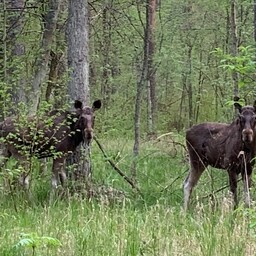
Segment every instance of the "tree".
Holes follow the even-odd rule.
[[[141,68],[138,78],[136,92],[135,106],[134,121],[134,144],[133,148],[134,160],[132,165],[132,169],[131,173],[134,180],[136,179],[137,165],[136,167],[137,158],[139,154],[140,140],[140,129],[141,107],[141,101],[144,89],[145,89],[145,83],[148,76],[148,71],[149,49],[149,20],[150,22],[149,15],[149,5],[146,5],[146,25],[144,29],[144,36],[143,40],[144,44],[143,49],[143,59],[142,66],[138,67]]]
[[[86,106],[89,102],[89,49],[88,26],[88,4],[87,0],[69,0],[67,29],[66,33],[68,49],[68,67],[70,72],[69,76],[68,89],[68,94],[69,98],[73,103],[75,100],[79,100]],[[75,165],[74,178],[78,179],[79,177],[88,178],[91,172],[90,161],[88,157],[90,153],[90,145],[85,145],[88,146],[86,152],[83,154],[81,154],[81,147],[78,148],[68,160],[68,165]]]
[[[147,79],[148,83],[148,131],[149,135],[155,135],[156,131],[156,68],[154,64],[155,46],[155,40],[156,18],[156,14],[157,0],[150,0],[147,2],[148,16],[148,21],[147,23],[148,27],[144,28],[148,30],[148,41],[149,39],[148,46],[148,75]]]
[[[35,113],[37,110],[39,105],[41,93],[41,88],[46,77],[48,70],[48,66],[50,57],[51,49],[54,37],[54,33],[56,28],[57,20],[59,11],[60,1],[56,0],[49,0],[48,7],[48,12],[43,16],[44,20],[44,27],[42,39],[41,44],[41,51],[39,57],[36,58],[35,67],[35,71],[34,78],[32,82],[32,104],[31,113]]]
[[[7,6],[8,9],[6,10],[8,15],[7,22],[8,20],[8,32],[7,36],[6,41],[7,46],[10,57],[11,67],[8,68],[8,80],[11,85],[12,83],[12,99],[15,104],[14,105],[12,111],[15,112],[15,107],[17,107],[18,103],[22,102],[26,102],[24,87],[26,85],[24,75],[23,78],[19,69],[19,63],[15,60],[17,59],[25,54],[25,46],[23,42],[19,42],[18,38],[22,31],[24,27],[25,15],[25,0],[15,0],[11,1],[9,0]],[[19,77],[13,77],[13,74],[17,74],[17,72]],[[16,81],[13,80],[16,79]]]
[[[238,53],[238,39],[237,32],[236,13],[236,0],[232,0],[231,3],[230,9],[231,19],[230,23],[231,27],[231,40],[230,51],[233,57],[236,57]],[[238,73],[235,71],[232,72],[234,96],[238,96]]]
[[[254,0],[254,4],[253,7],[254,5],[253,9],[254,17],[254,21],[253,26],[254,24],[253,28],[254,26],[254,41],[256,44],[256,0]]]

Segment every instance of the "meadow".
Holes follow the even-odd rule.
[[[94,195],[90,199],[83,197],[79,193],[60,197],[53,202],[49,203],[50,179],[50,172],[42,176],[37,175],[36,164],[32,179],[31,191],[33,196],[32,200],[28,200],[21,190],[9,190],[3,183],[5,169],[1,174],[0,201],[1,206],[0,217],[0,256],[23,255],[59,255],[66,256],[91,255],[95,256],[102,255],[190,255],[256,255],[256,212],[254,207],[247,209],[243,207],[242,200],[238,208],[234,212],[227,187],[227,175],[224,171],[209,169],[204,173],[193,194],[191,209],[185,214],[182,208],[183,200],[182,184],[187,174],[188,168],[187,156],[183,145],[183,136],[170,134],[161,140],[149,141],[142,141],[138,162],[137,179],[137,184],[141,191],[142,195],[138,195],[124,179],[116,173],[103,156],[94,141],[92,148],[92,163],[93,169],[92,188]],[[109,158],[113,160],[129,177],[132,159],[132,141],[128,139],[120,139],[116,138],[111,140],[100,140]],[[242,184],[239,184],[239,198],[242,198]],[[10,161],[8,168],[14,168],[14,164]]]

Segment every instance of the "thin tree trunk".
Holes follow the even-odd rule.
[[[6,29],[7,25],[7,10],[6,1],[4,0],[3,1],[2,6],[3,4],[3,36],[1,39],[3,42],[3,53],[2,60],[0,63],[0,73],[3,79],[3,84],[6,85],[7,83],[7,41],[6,43],[7,33]],[[0,121],[1,121],[5,118],[7,113],[6,112],[7,108],[6,108],[4,99],[4,95],[0,95],[0,98],[3,103],[1,107],[0,113],[1,113]]]
[[[231,48],[230,50],[233,57],[236,57],[238,52],[238,41],[237,34],[236,15],[236,0],[231,0],[231,38]],[[232,72],[233,86],[234,96],[238,96],[238,73],[235,71]]]
[[[132,164],[131,174],[134,181],[136,180],[137,172],[137,159],[139,154],[140,140],[140,118],[141,106],[141,102],[143,91],[147,77],[148,65],[148,45],[149,37],[148,24],[149,18],[148,20],[149,11],[147,7],[146,9],[146,26],[144,32],[144,49],[143,64],[140,76],[137,83],[136,96],[135,104],[134,123],[134,144],[133,148],[134,160]]]
[[[106,1],[105,6],[102,15],[102,27],[103,37],[102,48],[103,64],[102,79],[102,83],[101,87],[102,87],[101,91],[105,103],[103,108],[105,112],[106,111],[108,103],[110,89],[109,91],[109,45],[110,45],[109,30],[108,10],[108,5]]]
[[[48,78],[48,82],[47,85],[45,98],[48,103],[50,100],[51,95],[54,88],[55,86],[56,88],[57,77],[58,79],[58,73],[60,62],[61,56],[62,58],[62,53],[56,53],[52,51],[51,52],[51,56],[50,69]]]
[[[155,93],[156,87],[156,73],[154,65],[155,43],[154,36],[156,25],[156,0],[148,0],[147,2],[148,14],[148,23],[147,21],[148,29],[148,42],[148,95],[148,132],[150,136],[154,136],[156,132],[156,91]]]
[[[4,14],[3,29],[3,60],[3,78],[4,82],[7,82],[7,41],[7,33],[6,29],[7,25],[7,13],[6,2],[7,1],[3,0],[3,10]]]
[[[46,13],[45,18],[45,23],[43,35],[41,45],[41,53],[39,57],[37,59],[35,65],[35,71],[34,78],[32,82],[32,102],[31,113],[35,113],[37,111],[40,99],[41,93],[41,88],[44,81],[46,77],[48,70],[48,66],[50,57],[51,47],[53,42],[54,34],[56,27],[57,19],[59,10],[60,2],[59,0],[50,0],[49,2],[47,15]]]
[[[254,14],[254,41],[256,44],[256,0],[254,0],[254,6],[253,10]]]
[[[188,46],[188,50],[187,69],[187,84],[188,100],[188,106],[189,122],[189,126],[192,126],[193,124],[194,119],[193,112],[193,91],[191,78],[192,68],[192,46]]]

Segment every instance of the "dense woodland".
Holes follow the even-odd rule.
[[[85,15],[88,15],[88,41],[89,81],[83,86],[88,86],[88,99],[100,98],[104,100],[104,110],[97,122],[97,128],[106,135],[127,134],[132,135],[134,131],[134,118],[137,108],[140,114],[140,128],[143,133],[154,134],[175,130],[180,131],[194,123],[204,120],[215,120],[224,121],[231,117],[232,111],[227,103],[235,94],[249,101],[254,95],[254,58],[255,28],[254,1],[152,1],[89,1]],[[70,85],[70,60],[68,48],[71,43],[69,31],[68,12],[72,10],[67,1],[34,1],[17,0],[1,2],[1,87],[1,117],[16,113],[21,102],[29,108],[36,109],[41,108],[32,95],[39,97],[41,106],[45,100],[59,107],[65,103],[76,87]]]
[[[1,0],[0,8],[0,122],[10,116],[37,116],[44,119],[46,112],[53,109],[73,109],[74,99],[90,106],[97,99],[102,99],[102,107],[96,114],[95,135],[104,155],[94,142],[91,158],[93,169],[93,183],[87,188],[97,201],[84,201],[76,194],[64,201],[61,195],[54,204],[48,206],[49,174],[40,175],[42,163],[49,173],[51,161],[44,163],[33,160],[32,192],[33,200],[27,200],[20,190],[16,191],[9,183],[5,184],[6,179],[21,174],[15,162],[10,162],[1,175],[0,196],[1,208],[0,223],[5,223],[0,241],[0,248],[4,255],[40,255],[255,255],[256,249],[255,210],[238,208],[235,215],[227,197],[227,173],[209,169],[203,177],[195,196],[191,215],[182,215],[181,209],[183,198],[181,187],[188,168],[184,137],[184,131],[191,125],[205,121],[229,122],[234,119],[233,98],[239,96],[241,104],[251,104],[256,98],[255,80],[256,62],[255,57],[256,35],[256,0],[164,0],[64,0]],[[17,248],[22,248],[22,253],[13,252],[14,240]],[[52,245],[46,250],[42,249],[45,245]],[[19,241],[19,233],[24,235]]]

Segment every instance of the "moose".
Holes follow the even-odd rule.
[[[184,210],[188,208],[191,192],[196,185],[200,177],[208,165],[219,169],[227,170],[229,178],[229,185],[233,198],[235,208],[238,204],[237,193],[237,188],[238,176],[241,172],[244,190],[244,201],[246,206],[250,206],[250,198],[249,191],[252,181],[251,179],[252,171],[255,161],[256,145],[256,99],[254,105],[242,107],[238,102],[234,102],[234,106],[238,111],[238,116],[231,124],[207,122],[192,126],[186,133],[186,143],[189,155],[190,167],[189,173],[184,182]]]
[[[84,106],[81,101],[77,100],[74,102],[75,111],[54,110],[48,113],[44,118],[46,120],[38,120],[37,116],[28,117],[25,127],[20,123],[17,117],[9,117],[0,123],[0,137],[2,141],[0,147],[1,155],[4,159],[0,165],[4,165],[11,156],[24,163],[28,163],[29,159],[34,156],[40,159],[48,157],[53,157],[52,174],[52,188],[54,189],[58,186],[59,180],[62,186],[66,179],[66,174],[64,168],[67,156],[74,151],[80,143],[90,144],[93,137],[94,117],[94,112],[101,108],[101,100],[94,101],[92,107]],[[29,188],[29,175],[25,173],[22,177],[20,181],[25,188]]]

